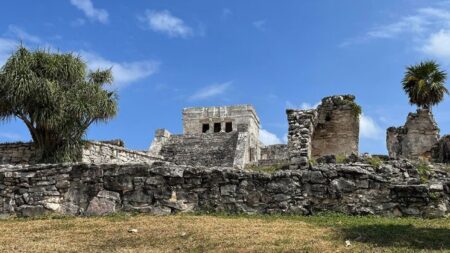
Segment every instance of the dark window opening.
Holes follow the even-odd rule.
[[[331,116],[328,112],[325,118],[326,121],[330,121],[331,120]]]
[[[203,124],[202,127],[202,133],[207,133],[208,132],[210,128],[209,124]]]
[[[214,132],[216,133],[221,131],[221,123],[214,123]]]
[[[225,128],[225,132],[228,132],[226,133],[231,132],[233,131],[232,125],[232,122],[226,122]]]

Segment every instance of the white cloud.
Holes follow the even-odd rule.
[[[91,52],[81,51],[80,54],[87,63],[88,67],[93,70],[97,69],[101,69],[112,68],[114,79],[115,86],[119,88],[123,87],[131,83],[145,78],[157,72],[159,68],[159,63],[155,61],[145,61],[123,62],[115,62],[104,58],[96,54]]]
[[[177,37],[186,38],[193,35],[193,31],[190,27],[185,24],[183,20],[179,18],[174,16],[167,10],[158,11],[152,10],[146,10],[144,16],[138,17],[140,21],[146,23],[151,30],[158,32],[164,33],[172,37]]]
[[[412,14],[406,15],[391,23],[376,26],[372,29],[368,31],[365,35],[349,39],[339,45],[343,47],[350,45],[369,41],[372,39],[391,39],[399,37],[406,41],[414,41],[419,43],[423,43],[424,39],[443,29],[450,30],[450,11],[444,6],[438,7],[440,8],[434,7],[422,8],[418,9]],[[412,36],[409,38],[405,37],[407,36]]]
[[[278,137],[274,134],[264,129],[260,129],[259,134],[259,138],[261,142],[265,145],[266,145],[280,144],[284,142]]]
[[[282,138],[283,142],[284,143],[288,143],[288,135],[287,132],[284,136],[283,134],[283,140]]]
[[[8,28],[8,32],[12,34],[12,35],[20,40],[38,44],[42,42],[40,38],[39,37],[28,33],[19,27],[14,25],[9,25]]]
[[[13,40],[2,38],[0,36],[0,67],[2,66],[15,50],[18,46],[18,42]]]
[[[70,0],[71,4],[75,6],[82,11],[83,11],[86,16],[92,20],[96,20],[104,24],[108,22],[109,15],[107,11],[103,9],[96,9],[93,5],[92,1],[90,0]]]
[[[363,114],[361,114],[360,119],[360,137],[363,138],[371,139],[376,140],[380,140],[384,138],[384,133],[379,125],[370,117]]]
[[[255,28],[261,31],[265,31],[266,29],[266,20],[259,20],[255,21],[252,23]]]
[[[206,99],[220,95],[226,92],[230,87],[232,83],[231,81],[228,82],[215,84],[208,86],[205,87],[197,91],[192,95],[187,99],[189,100],[201,100]]]
[[[429,55],[439,58],[440,58],[449,62],[450,62],[450,30],[440,30],[439,32],[432,34],[425,44],[422,48],[422,51]]]

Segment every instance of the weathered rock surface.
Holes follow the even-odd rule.
[[[322,164],[309,169],[280,171],[273,174],[260,173],[221,167],[207,168],[175,165],[167,162],[156,162],[152,164],[102,165],[74,164],[18,166],[0,165],[0,215],[36,216],[51,212],[76,215],[102,215],[120,211],[146,212],[160,215],[178,212],[198,211],[260,213],[281,213],[312,214],[322,211],[334,211],[352,214],[374,214],[392,216],[408,216],[441,217],[449,214],[450,184],[450,177],[447,172],[437,169],[430,176],[427,184],[421,184],[418,173],[413,164],[403,161],[393,161],[376,168],[363,163],[343,164]]]
[[[413,159],[417,159],[420,157],[429,157],[431,148],[439,141],[439,130],[432,114],[429,110],[423,109],[418,109],[416,113],[409,113],[405,125],[401,127],[391,127],[387,129],[387,140],[386,140],[388,152],[390,157],[396,159],[402,158]]]

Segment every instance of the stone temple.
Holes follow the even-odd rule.
[[[260,157],[261,144],[259,140],[260,121],[253,106],[249,105],[236,105],[232,106],[196,107],[183,109],[183,134],[172,134],[168,131],[164,129],[160,129],[156,130],[155,137],[149,150],[150,154],[163,157],[166,160],[178,164],[193,165],[216,166],[229,166],[243,168],[247,165],[253,164],[257,164]]]
[[[430,112],[421,110],[408,116],[406,124],[402,127],[389,129],[387,139],[390,157],[359,156],[359,115],[361,111],[352,94],[324,97],[316,109],[301,110],[295,109],[286,110],[288,125],[288,143],[266,146],[259,142],[260,121],[254,106],[242,105],[186,108],[182,110],[183,134],[172,134],[164,129],[158,129],[148,151],[127,150],[121,141],[96,142],[90,141],[84,146],[80,163],[64,164],[37,164],[33,159],[36,152],[33,143],[10,143],[0,144],[0,217],[19,216],[29,217],[53,213],[76,215],[101,215],[124,211],[163,214],[194,211],[205,212],[308,214],[313,214],[327,211],[361,215],[366,214],[390,216],[444,217],[450,215],[450,174],[446,163],[450,163],[450,136],[439,137],[439,131]],[[427,172],[422,170],[416,160],[425,157],[434,162]],[[274,173],[263,173],[268,168]]]

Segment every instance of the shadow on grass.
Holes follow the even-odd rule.
[[[347,239],[359,242],[370,244],[381,247],[403,247],[420,250],[422,249],[435,250],[450,250],[450,228],[430,228],[416,227],[412,225],[384,224],[375,224],[371,225],[362,225],[338,229],[343,233],[342,235]]]

